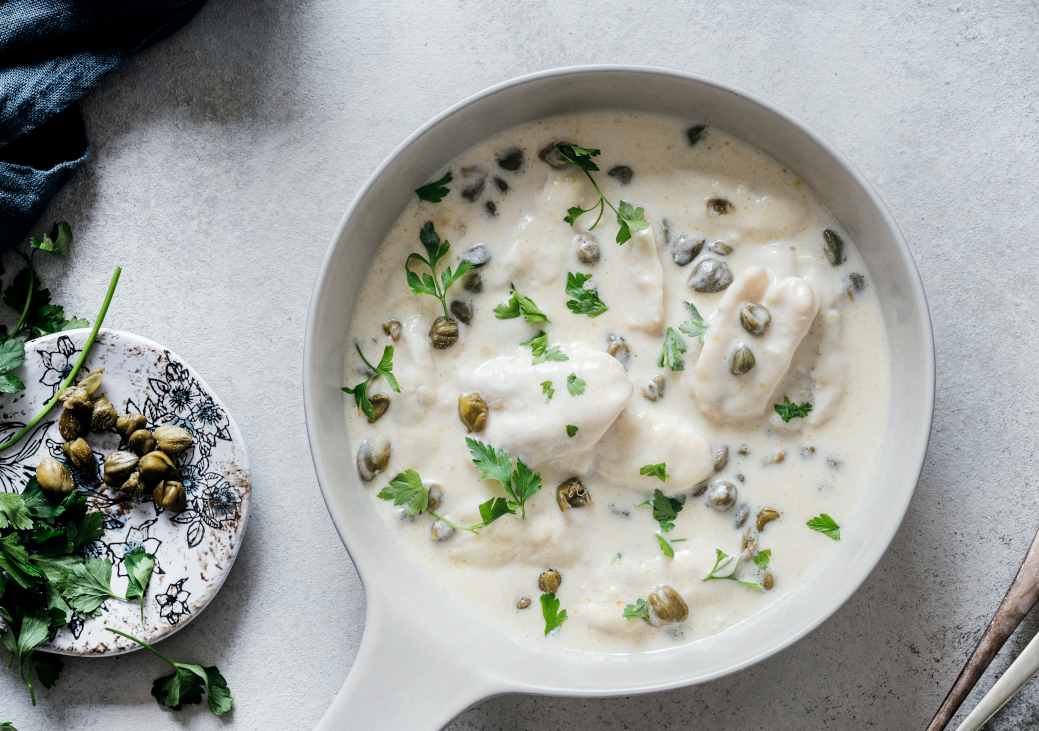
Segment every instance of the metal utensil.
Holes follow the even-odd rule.
[[[1020,689],[1039,669],[1039,634],[1037,634],[1008,668],[959,726],[956,731],[976,731],[984,726]]]

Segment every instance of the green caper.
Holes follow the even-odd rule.
[[[840,265],[845,261],[844,242],[841,236],[831,229],[825,229],[823,232],[823,250],[826,257],[830,264],[835,267]]]
[[[177,456],[193,445],[193,437],[188,430],[180,426],[166,424],[158,427],[152,432],[158,449],[170,456]]]
[[[607,334],[607,353],[615,358],[626,368],[630,359],[631,351],[624,337],[613,334]]]
[[[540,574],[538,578],[538,586],[541,591],[545,593],[555,593],[560,587],[562,578],[560,572],[554,569],[550,568]]]
[[[786,452],[782,448],[774,451],[765,457],[762,464],[766,466],[774,464],[778,464],[784,462],[786,457]]]
[[[742,503],[737,508],[734,514],[734,528],[741,528],[749,517],[750,508],[746,503]]]
[[[119,450],[106,455],[103,465],[103,476],[104,482],[113,487],[118,487],[124,483],[137,468],[139,460],[137,455],[127,451]]]
[[[459,417],[469,433],[480,432],[486,427],[489,410],[485,401],[477,391],[459,396],[458,402],[458,411]]]
[[[759,532],[763,531],[766,525],[771,522],[780,518],[781,514],[775,509],[766,507],[761,509],[757,515],[756,520],[756,527]]]
[[[141,491],[143,486],[140,480],[140,472],[135,470],[119,488],[122,492],[131,493],[137,493]]]
[[[429,481],[424,483],[428,493],[427,506],[427,511],[437,511],[443,503],[445,493],[443,488],[438,482]]]
[[[116,423],[116,430],[127,440],[136,431],[146,428],[146,420],[144,416],[140,414],[125,414],[117,418]]]
[[[591,502],[591,498],[590,494],[578,477],[572,477],[559,485],[556,490],[556,495],[558,507],[562,511],[566,511],[572,508],[578,508],[583,507]]]
[[[153,489],[152,494],[153,502],[159,507],[165,510],[173,512],[182,512],[186,506],[186,492],[181,482],[174,480],[163,480]]]
[[[703,257],[695,264],[688,280],[688,285],[696,291],[706,293],[714,293],[722,291],[731,285],[733,281],[733,275],[727,263],[712,257]]]
[[[89,412],[92,407],[92,402],[88,391],[80,386],[73,386],[64,390],[59,398],[66,410],[74,411],[85,411]]]
[[[372,480],[387,467],[391,454],[391,449],[389,441],[381,437],[376,437],[371,442],[364,440],[360,443],[357,454],[356,463],[359,475],[363,481],[368,482]]]
[[[741,344],[733,353],[730,365],[730,372],[737,376],[745,374],[754,368],[756,361],[754,354],[747,346]]]
[[[678,592],[672,587],[668,585],[662,585],[649,594],[648,599],[650,610],[650,617],[649,622],[655,626],[686,621],[689,613],[687,604]]]
[[[369,423],[373,423],[379,420],[386,412],[390,406],[391,400],[389,396],[385,394],[378,393],[370,396],[370,402],[372,406],[372,414],[367,417]]]
[[[706,202],[708,212],[718,215],[725,215],[734,211],[735,207],[729,200],[722,198],[711,198]]]
[[[171,458],[165,453],[157,449],[142,456],[139,461],[140,479],[146,485],[153,485],[164,479],[173,475],[176,471],[176,467]]]
[[[463,288],[467,291],[474,293],[478,293],[482,291],[483,284],[481,273],[475,270],[471,270],[463,277],[462,282]]]
[[[431,526],[431,538],[436,542],[441,542],[446,540],[453,536],[456,530],[455,527],[443,519],[436,519]]]
[[[450,302],[449,309],[452,315],[460,322],[467,325],[471,323],[473,316],[473,309],[471,303],[464,300],[457,299]]]
[[[139,429],[130,435],[128,442],[129,449],[137,454],[142,456],[156,449],[157,444],[152,432],[145,429]]]
[[[523,596],[518,599],[516,603],[516,608],[522,610],[529,608],[531,605],[532,601],[530,597]]]
[[[715,472],[720,472],[727,466],[729,459],[729,448],[727,445],[723,445],[712,449],[713,467]]]
[[[46,492],[54,494],[69,494],[74,488],[74,482],[71,474],[67,467],[52,457],[47,456],[40,461],[36,468],[36,479],[41,489]]]
[[[734,250],[732,246],[724,242],[716,241],[709,244],[707,248],[714,253],[724,256],[730,255]]]
[[[734,483],[730,481],[722,479],[718,479],[710,482],[706,491],[705,500],[709,506],[720,512],[724,512],[728,510],[736,503],[738,496],[738,491]]]
[[[763,586],[765,590],[771,590],[774,586],[775,583],[774,576],[771,572],[766,572],[763,578]]]
[[[74,410],[67,407],[62,410],[59,420],[58,428],[60,434],[64,440],[69,441],[74,440],[87,433],[87,426],[88,422],[81,410]]]
[[[699,483],[695,484],[692,490],[692,496],[697,497],[703,494],[706,490],[708,486],[709,481],[705,479]]]
[[[585,233],[574,236],[574,244],[576,248],[576,255],[579,261],[584,264],[591,265],[598,263],[601,257],[601,252],[600,247],[594,236],[590,234]]]
[[[429,337],[434,348],[439,349],[445,349],[454,345],[458,338],[459,330],[457,321],[448,317],[441,316],[435,319],[429,331]]]
[[[96,369],[91,371],[78,382],[77,386],[85,392],[88,399],[94,398],[101,386],[104,370],[102,369]]]
[[[112,404],[106,397],[102,396],[94,402],[91,412],[90,429],[94,432],[105,432],[111,429],[116,423],[118,416],[115,408]]]
[[[664,377],[658,374],[652,378],[650,382],[645,386],[641,390],[643,397],[650,401],[656,401],[663,397],[666,389],[666,381]]]
[[[750,334],[755,336],[759,336],[763,335],[770,325],[771,317],[769,310],[762,305],[756,303],[746,302],[740,307],[739,316],[740,322],[744,330]]]
[[[62,447],[64,454],[73,465],[78,469],[85,470],[94,467],[95,464],[93,452],[88,442],[81,437],[71,441],[65,442]]]
[[[383,323],[382,328],[384,333],[391,338],[394,342],[399,341],[402,330],[402,324],[397,320],[390,320]]]

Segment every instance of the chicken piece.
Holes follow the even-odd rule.
[[[630,304],[626,306],[625,314],[627,322],[631,327],[652,334],[661,333],[664,319],[664,295],[663,272],[652,225],[632,234],[631,239],[611,253],[611,267],[615,262],[625,274],[623,285],[631,289],[621,295]]]

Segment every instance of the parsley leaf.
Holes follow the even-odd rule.
[[[649,606],[645,598],[640,597],[634,602],[626,605],[623,611],[623,617],[627,619],[641,619],[647,622],[650,622]]]
[[[11,493],[0,493],[0,529],[11,528],[18,530],[30,530],[33,526],[33,522],[30,516],[28,509],[22,496]]]
[[[578,431],[578,426],[571,424],[567,424],[565,428],[566,433],[568,437],[572,438],[576,435]]]
[[[407,515],[415,516],[426,511],[428,503],[428,490],[423,483],[419,473],[413,469],[407,469],[394,477],[377,495],[380,499],[391,501],[397,506],[403,506]]]
[[[783,402],[774,405],[774,410],[781,417],[784,422],[789,422],[795,418],[804,418],[812,411],[813,406],[810,402],[796,403],[789,400],[788,396],[784,396]]]
[[[684,496],[673,498],[666,495],[659,489],[655,489],[653,496],[650,500],[645,501],[640,504],[651,508],[653,517],[659,524],[662,532],[668,532],[674,528],[676,517],[683,509],[685,500]]]
[[[587,282],[592,278],[590,274],[568,272],[566,280],[565,291],[572,298],[566,301],[566,305],[571,312],[595,317],[607,311],[607,306],[599,297],[597,289],[593,287],[586,288]]]
[[[576,373],[571,372],[567,377],[566,382],[569,393],[573,396],[577,396],[582,395],[585,391],[586,385],[586,381],[576,375]]]
[[[42,572],[30,562],[27,550],[20,541],[17,533],[11,533],[0,540],[0,569],[21,588],[28,589],[43,578]]]
[[[657,533],[655,536],[661,551],[666,557],[673,559],[674,557],[674,551],[673,547],[663,535]]]
[[[765,591],[765,586],[759,581],[742,578],[736,575],[740,565],[740,559],[736,556],[729,555],[720,549],[716,549],[716,560],[713,567],[703,581],[718,580],[732,580],[744,586],[760,591]],[[762,571],[768,567],[771,557],[771,549],[766,549],[756,553],[753,558],[753,563]]]
[[[555,391],[554,386],[551,380],[545,380],[540,384],[543,395],[545,395],[547,401],[550,401],[554,397]]]
[[[386,346],[378,365],[373,366],[363,353],[358,343],[354,343],[360,357],[370,371],[369,376],[362,382],[353,387],[342,387],[342,391],[354,396],[356,405],[365,415],[370,423],[374,423],[382,414],[377,414],[368,394],[370,385],[380,377],[383,377],[395,392],[400,392],[399,384],[395,376],[392,372],[394,351],[393,346]]]
[[[481,527],[489,525],[499,518],[505,515],[514,514],[515,510],[510,507],[508,502],[505,498],[499,497],[494,497],[478,505],[482,523]]]
[[[708,326],[708,325],[693,302],[686,301],[685,304],[690,311],[690,319],[679,325],[679,330],[685,334],[692,338],[696,338],[703,342]]]
[[[186,704],[193,704],[201,702],[202,695],[206,694],[209,711],[215,715],[223,716],[233,708],[233,699],[227,683],[217,667],[174,661],[159,653],[154,647],[131,635],[112,628],[106,628],[108,631],[133,641],[172,667],[175,672],[159,677],[153,682],[152,693],[159,705],[174,710],[179,710]]]
[[[404,267],[407,285],[415,294],[432,296],[438,299],[442,306],[445,318],[450,318],[446,297],[448,289],[472,268],[471,262],[463,259],[455,270],[449,266],[444,269],[437,279],[437,269],[440,262],[450,249],[450,243],[446,240],[441,240],[432,221],[426,221],[420,229],[419,238],[428,256],[412,253],[406,258]],[[420,274],[412,269],[414,263],[423,264],[429,271]]]
[[[607,206],[614,211],[619,228],[616,237],[616,243],[623,244],[630,239],[633,234],[649,227],[644,209],[622,200],[615,206],[603,193],[597,182],[591,173],[601,170],[592,159],[600,154],[600,150],[562,143],[555,147],[566,162],[581,170],[593,185],[599,197],[598,201],[588,208],[573,206],[568,209],[564,221],[573,226],[582,215],[598,210],[596,218],[588,230],[594,229],[600,221]]]
[[[111,576],[113,565],[110,561],[102,559],[87,559],[83,561],[72,564],[71,569],[60,586],[59,591],[71,608],[84,615],[91,615],[98,611],[102,604],[109,598],[122,599],[111,591]]]
[[[560,611],[560,602],[554,593],[543,593],[540,597],[540,602],[545,623],[544,632],[546,636],[554,630],[560,627],[567,620],[567,610]]]
[[[156,563],[154,555],[146,552],[143,547],[138,546],[123,556],[123,564],[128,576],[128,584],[125,597],[126,600],[140,599],[142,622],[144,613],[146,591]]]
[[[619,204],[619,208],[615,210],[619,229],[616,238],[617,244],[623,244],[631,238],[632,234],[640,231],[649,227],[649,223],[646,221],[644,208],[635,206],[625,201],[621,200]]]
[[[73,239],[71,227],[67,222],[60,221],[53,224],[50,234],[44,234],[40,236],[33,236],[30,240],[30,248],[59,255],[67,255]]]
[[[534,324],[549,323],[549,318],[536,304],[532,299],[521,294],[513,287],[510,291],[510,297],[506,302],[495,307],[494,312],[497,319],[512,319],[522,316],[527,323]]]
[[[648,464],[641,467],[639,471],[640,475],[644,476],[655,477],[664,483],[667,479],[666,463],[657,463],[655,464]]]
[[[519,510],[521,518],[525,518],[525,502],[542,488],[541,476],[530,468],[520,459],[514,460],[508,452],[467,436],[466,443],[472,459],[482,479],[498,482],[506,493],[509,512]]]
[[[807,521],[806,525],[812,530],[823,534],[835,541],[839,541],[841,537],[840,527],[832,517],[824,512],[819,515],[814,517]]]
[[[658,366],[668,368],[674,371],[680,371],[684,370],[684,357],[687,347],[684,340],[675,329],[671,327],[667,327],[665,331],[661,354],[658,360]]]
[[[415,192],[420,200],[436,203],[441,202],[448,194],[451,190],[446,186],[454,179],[450,170],[444,176],[439,179],[425,184],[416,189]]]
[[[548,335],[544,331],[540,331],[527,340],[520,343],[521,346],[527,346],[531,348],[534,364],[552,361],[561,362],[570,360],[568,356],[560,350],[559,346],[548,346]]]

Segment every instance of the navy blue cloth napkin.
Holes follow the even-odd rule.
[[[0,0],[0,251],[22,240],[49,200],[75,170],[88,158],[88,143],[77,102],[126,57],[183,26],[206,0]]]

